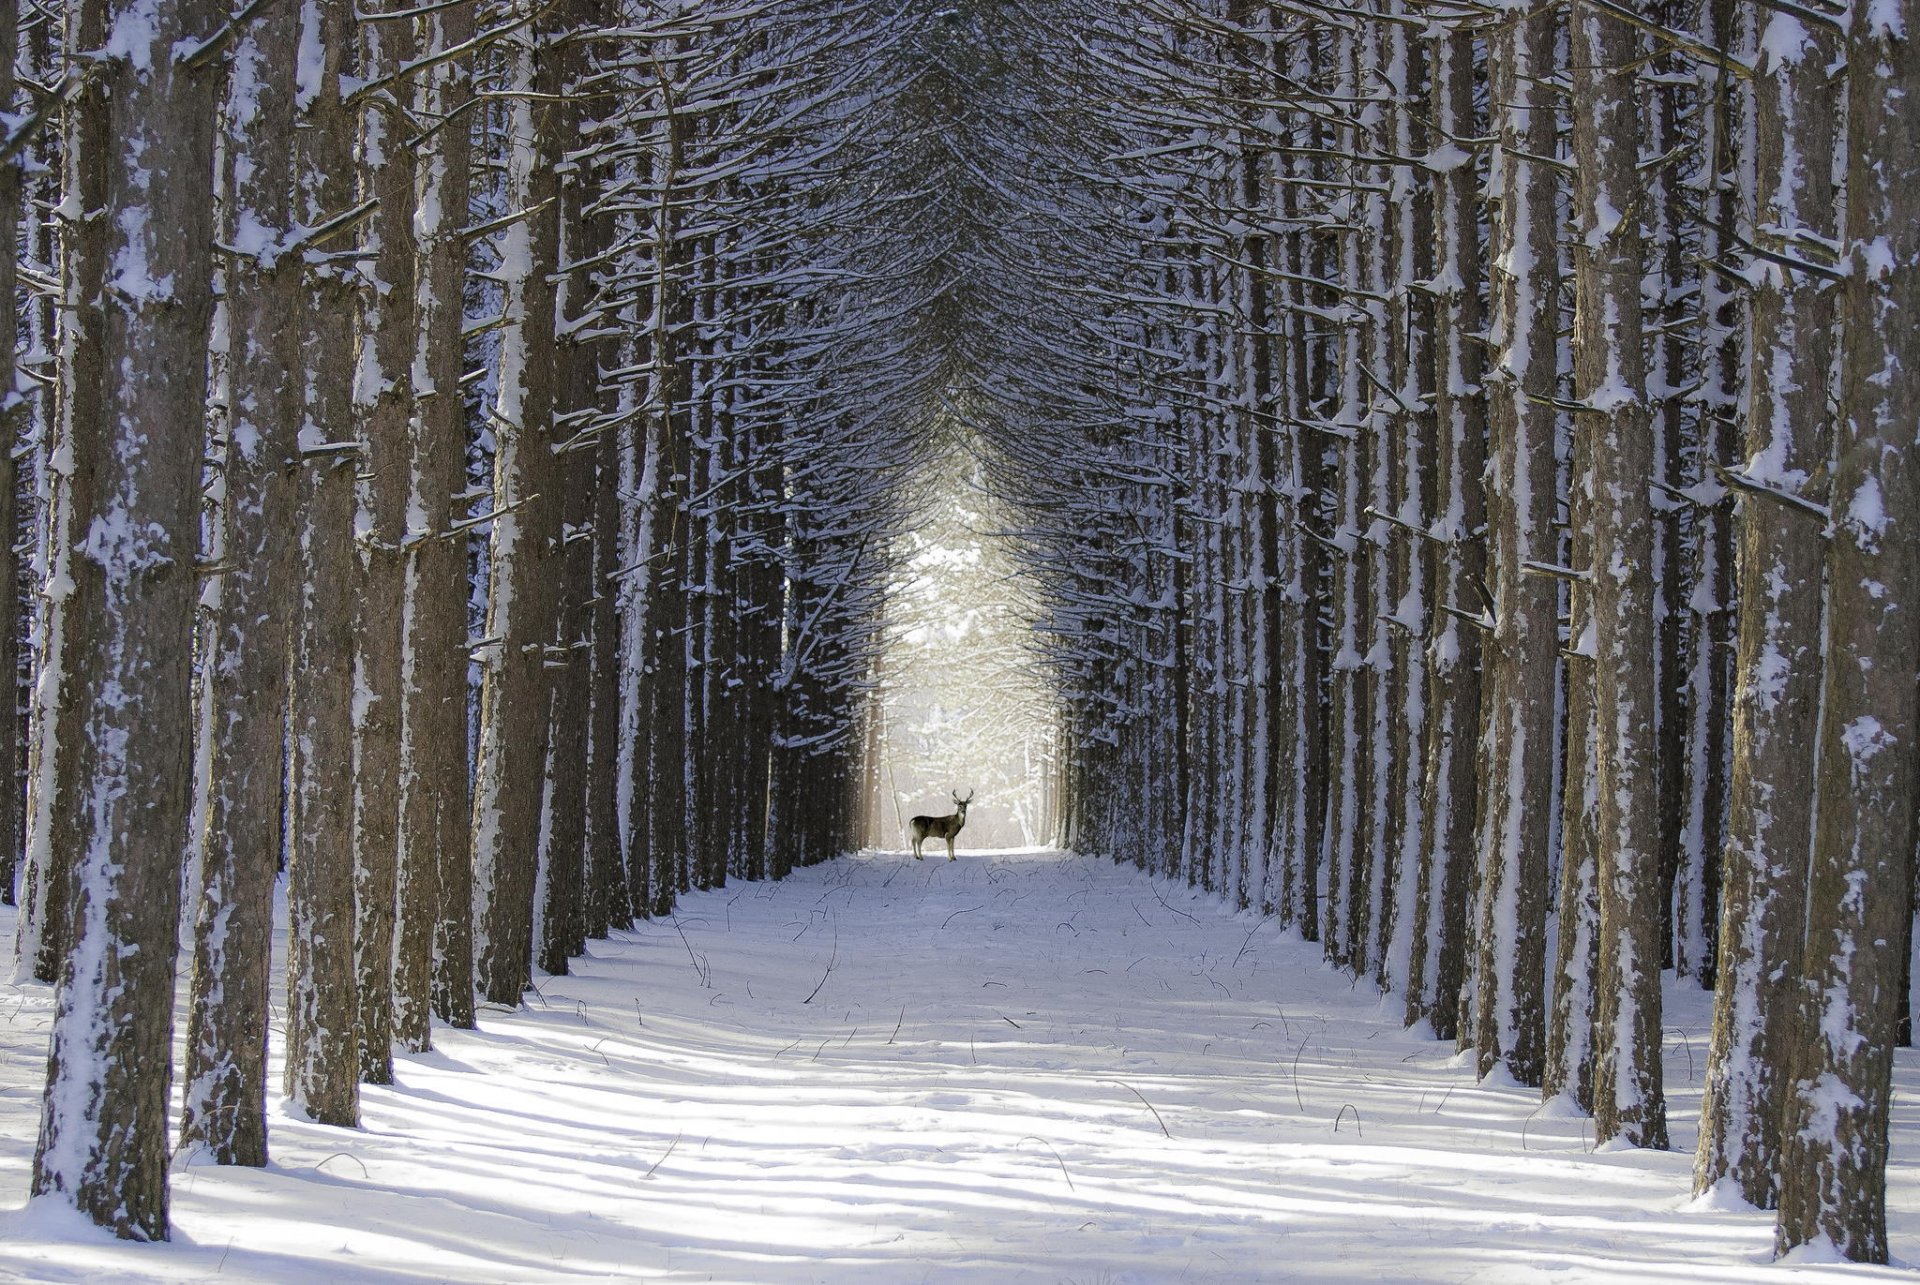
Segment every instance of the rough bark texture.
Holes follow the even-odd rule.
[[[1571,61],[1575,98],[1584,108],[1574,114],[1576,314],[1573,347],[1578,431],[1587,436],[1592,459],[1591,559],[1586,571],[1593,600],[1596,816],[1596,865],[1600,894],[1594,1105],[1596,1140],[1623,1136],[1636,1145],[1663,1149],[1667,1134],[1661,1075],[1660,971],[1663,915],[1654,701],[1653,523],[1649,495],[1653,472],[1641,337],[1642,239],[1637,219],[1639,127],[1632,78],[1640,43],[1634,27],[1594,8],[1578,5],[1572,17]]]
[[[81,0],[68,9],[67,49],[91,51],[130,9],[128,45],[69,106],[68,153],[80,217],[65,265],[77,310],[69,316],[60,375],[70,390],[95,379],[85,398],[69,401],[65,440],[74,478],[72,522],[56,529],[61,577],[48,590],[63,600],[73,718],[54,729],[72,763],[50,803],[56,836],[71,836],[71,888],[64,903],[45,907],[67,926],[32,1191],[62,1199],[122,1237],[148,1240],[168,1237],[167,1136],[181,868],[189,806],[192,665],[211,277],[212,137],[216,72],[185,67],[172,54],[210,30],[218,9],[204,0],[156,0],[138,5]]]
[[[350,1128],[358,1123],[357,1003],[354,966],[353,739],[355,602],[360,585],[354,545],[355,479],[362,451],[355,435],[352,396],[354,290],[345,261],[310,257],[305,305],[299,442],[303,464],[296,487],[300,522],[296,563],[300,600],[294,628],[289,716],[292,747],[288,865],[288,955],[286,1093],[292,1108],[321,1123]],[[300,226],[318,229],[354,205],[353,114],[341,99],[341,78],[352,70],[352,11],[349,0],[306,0],[301,10],[301,42],[324,51],[320,59],[302,66],[296,94],[296,207]]]
[[[505,41],[513,96],[507,107],[505,205],[529,212],[501,233],[504,299],[498,396],[491,415],[496,441],[493,519],[481,713],[472,819],[476,986],[489,1002],[516,1007],[531,977],[536,872],[547,770],[551,689],[550,650],[555,644],[562,471],[555,453],[553,354],[558,236],[556,134],[542,123],[558,106],[534,98],[542,64],[557,54],[544,35],[527,26]]]
[[[1540,80],[1553,72],[1559,27],[1542,7],[1500,33],[1490,52],[1501,150],[1496,161],[1498,205],[1492,225],[1492,360],[1488,375],[1487,555],[1494,626],[1485,646],[1486,729],[1481,751],[1479,923],[1475,1044],[1481,1076],[1502,1060],[1521,1083],[1541,1083],[1545,1038],[1544,953],[1554,734],[1558,602],[1553,580],[1527,572],[1527,564],[1555,562],[1555,417],[1551,402],[1557,382],[1556,184],[1548,167],[1521,157],[1553,155],[1557,138],[1552,101]]]
[[[1920,403],[1920,364],[1911,360],[1911,340],[1920,324],[1920,69],[1911,42],[1920,25],[1917,0],[1893,0],[1856,13],[1848,39],[1847,280],[1843,302],[1845,331],[1826,561],[1827,624],[1816,773],[1819,807],[1814,825],[1799,1030],[1789,1056],[1778,1240],[1781,1249],[1824,1239],[1855,1261],[1886,1262],[1885,1175],[1892,1054],[1905,963],[1899,956],[1913,904],[1914,791],[1920,788],[1920,627],[1920,443],[1914,410]]]
[[[466,490],[467,422],[460,390],[463,361],[461,288],[465,263],[464,225],[468,206],[470,137],[462,116],[452,116],[417,163],[417,348],[414,416],[410,424],[410,480],[402,594],[401,747],[394,1018],[396,1039],[411,1050],[425,1050],[430,1040],[429,1011],[455,1027],[473,1026],[472,875],[470,846],[466,540],[454,525],[463,515],[454,499]],[[454,58],[419,78],[414,101],[422,120],[444,119],[465,106],[472,92],[467,61]],[[429,50],[457,48],[473,35],[473,6],[461,3],[422,19],[421,46]]]
[[[1407,1021],[1428,1020],[1437,1039],[1456,1038],[1460,992],[1467,979],[1466,923],[1477,870],[1476,829],[1479,795],[1478,750],[1481,732],[1481,676],[1485,614],[1487,509],[1483,486],[1487,441],[1482,348],[1477,340],[1482,320],[1477,284],[1484,269],[1476,203],[1476,169],[1463,154],[1453,169],[1438,175],[1435,205],[1436,272],[1434,406],[1437,421],[1433,534],[1442,541],[1435,587],[1436,613],[1428,663],[1431,724],[1424,795],[1428,839],[1415,958],[1423,967],[1407,984]],[[1436,37],[1431,52],[1433,120],[1443,139],[1476,136],[1474,40],[1462,32]]]
[[[1768,494],[1739,498],[1735,519],[1741,585],[1732,729],[1733,758],[1715,1002],[1694,1186],[1701,1193],[1728,1179],[1749,1203],[1774,1208],[1785,1081],[1780,1067],[1791,1046],[1797,976],[1779,963],[1798,951],[1805,909],[1806,857],[1812,829],[1814,752],[1821,674],[1822,543],[1818,517]],[[1752,355],[1743,476],[1808,498],[1827,495],[1830,435],[1827,406],[1834,288],[1813,274],[1775,268],[1756,280],[1751,298]],[[1839,55],[1837,36],[1809,32],[1799,49],[1783,45],[1759,64],[1754,86],[1756,198],[1753,221],[1833,236],[1832,166],[1835,121],[1829,66]]]
[[[365,225],[352,421],[361,448],[357,493],[356,541],[359,564],[354,672],[353,835],[355,877],[357,1026],[361,1078],[368,1083],[391,1084],[401,759],[401,697],[405,571],[403,555],[410,477],[409,424],[414,412],[412,373],[416,346],[414,212],[415,176],[408,117],[382,96],[362,104],[359,115],[359,197],[380,202]],[[392,73],[413,56],[412,26],[404,21],[360,22],[361,76],[372,80]]]
[[[0,904],[15,904],[24,800],[20,788],[24,746],[21,722],[16,713],[19,703],[21,595],[23,574],[21,553],[31,546],[21,539],[17,459],[28,400],[18,390],[14,348],[18,325],[0,337],[0,390],[9,390],[0,404],[0,537],[6,544],[0,551],[0,694],[11,694],[0,702]],[[8,164],[0,174],[0,299],[8,300],[7,316],[17,323],[18,233],[23,185],[20,166]],[[12,105],[16,88],[15,62],[19,55],[19,4],[0,5],[0,104]]]
[[[282,837],[289,627],[296,590],[290,580],[300,407],[298,382],[287,377],[301,362],[299,315],[306,299],[300,257],[269,252],[228,256],[225,279],[230,436],[223,482],[224,566],[216,569],[211,601],[209,789],[200,844],[202,875],[195,929],[181,1145],[204,1148],[217,1164],[264,1165],[269,1157],[265,1108],[272,916]],[[227,105],[223,243],[235,244],[246,221],[267,229],[291,228],[293,85],[298,9],[282,4],[267,11],[235,42],[233,71],[267,91]]]

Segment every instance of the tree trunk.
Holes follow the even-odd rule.
[[[17,712],[20,702],[20,643],[23,631],[21,552],[30,546],[21,538],[19,470],[15,461],[23,455],[21,426],[26,420],[27,398],[11,394],[0,408],[0,536],[7,544],[0,562],[0,694],[8,694],[0,703],[0,904],[16,904],[15,884],[20,862],[19,838],[24,814],[24,796],[20,788],[23,753],[22,729]],[[21,385],[13,348],[19,337],[18,268],[18,234],[24,185],[22,167],[10,163],[0,170],[0,299],[8,300],[7,316],[16,323],[0,346],[0,389],[13,390]],[[16,87],[16,61],[19,56],[19,3],[0,5],[0,103],[13,104]]]
[[[1653,675],[1648,659],[1656,647],[1652,580],[1653,528],[1649,495],[1653,472],[1641,338],[1642,240],[1638,224],[1640,130],[1632,82],[1641,47],[1635,28],[1619,18],[1581,4],[1573,14],[1571,51],[1574,109],[1576,315],[1573,347],[1578,430],[1587,436],[1591,455],[1590,563],[1583,570],[1592,589],[1596,720],[1596,862],[1600,895],[1594,1102],[1596,1141],[1623,1135],[1635,1145],[1664,1149],[1668,1133],[1661,1078],[1660,968],[1663,916]]]
[[[1488,373],[1487,559],[1491,576],[1493,629],[1485,641],[1486,726],[1481,755],[1479,923],[1475,1044],[1482,1077],[1502,1060],[1520,1083],[1541,1083],[1545,1039],[1544,960],[1555,706],[1558,601],[1553,580],[1527,572],[1528,563],[1553,563],[1558,553],[1554,530],[1558,296],[1556,181],[1548,165],[1524,157],[1553,156],[1557,147],[1555,113],[1542,82],[1554,74],[1559,27],[1542,5],[1498,34],[1488,54],[1500,145],[1490,185],[1498,201],[1491,227],[1491,367]]]
[[[1814,823],[1799,1030],[1790,1050],[1777,1244],[1781,1250],[1824,1239],[1851,1261],[1886,1262],[1885,1179],[1893,1040],[1904,963],[1898,956],[1912,906],[1915,794],[1920,784],[1920,635],[1912,616],[1920,602],[1920,448],[1913,409],[1920,404],[1920,367],[1910,357],[1920,315],[1920,64],[1909,41],[1920,25],[1920,1],[1892,1],[1856,13],[1848,39],[1848,164],[1846,229],[1850,266],[1843,303],[1844,339],[1825,570],[1828,587],[1824,675],[1816,756],[1817,818]]]
[[[274,246],[228,256],[225,273],[229,445],[223,480],[224,569],[216,568],[211,602],[209,787],[201,837],[201,896],[195,910],[194,956],[187,1038],[181,1146],[204,1148],[218,1164],[265,1165],[269,1156],[265,1108],[272,923],[282,840],[289,626],[296,600],[292,572],[295,476],[299,470],[300,387],[287,373],[300,368],[305,285],[300,257]],[[239,247],[248,228],[291,236],[293,101],[298,10],[280,4],[260,14],[234,41],[233,66],[266,92],[229,94],[222,116],[226,144],[222,242]]]
[[[1714,1014],[1695,1174],[1697,1193],[1730,1179],[1745,1200],[1760,1208],[1775,1207],[1781,1148],[1780,1124],[1799,979],[1783,962],[1798,956],[1805,910],[1806,857],[1812,834],[1814,754],[1821,675],[1822,543],[1818,518],[1768,495],[1740,497],[1736,513],[1740,583],[1730,799]],[[1826,496],[1830,439],[1828,408],[1833,289],[1816,276],[1773,268],[1753,282],[1750,381],[1743,473],[1752,482],[1809,497]],[[1840,57],[1838,37],[1810,28],[1795,42],[1771,42],[1754,78],[1755,224],[1804,229],[1828,239],[1835,233],[1830,172],[1835,141],[1834,102],[1827,68]]]
[[[558,236],[556,134],[545,122],[558,105],[537,98],[543,64],[557,55],[545,25],[522,29],[506,42],[512,98],[506,107],[505,205],[524,214],[503,232],[501,241],[503,305],[497,399],[491,415],[496,439],[493,521],[481,715],[474,788],[472,845],[475,892],[475,960],[478,988],[489,1002],[516,1007],[531,977],[535,885],[551,718],[550,650],[555,644],[563,470],[555,453],[553,358]]]
[[[69,51],[100,50],[110,29],[122,46],[68,106],[69,200],[77,211],[65,263],[73,303],[60,367],[69,396],[63,446],[70,454],[73,514],[56,532],[54,596],[63,600],[72,717],[47,730],[63,744],[51,835],[72,838],[70,895],[44,910],[62,916],[70,948],[61,966],[32,1191],[53,1194],[125,1239],[168,1237],[168,1108],[181,873],[189,803],[192,661],[211,292],[213,67],[187,67],[174,55],[213,28],[218,12],[203,0],[153,0],[137,5],[78,0],[67,10]]]
[[[356,604],[353,780],[357,1026],[361,1078],[368,1083],[391,1084],[400,802],[404,561],[410,474],[409,424],[415,412],[412,373],[417,336],[414,232],[415,167],[406,115],[378,96],[359,109],[359,198],[380,201],[365,225],[363,268],[373,279],[362,283],[353,396],[355,430],[361,447],[356,526],[360,577]],[[415,53],[411,24],[404,21],[362,21],[359,32],[363,79],[375,80],[398,71]]]
[[[357,1005],[354,970],[353,739],[355,605],[360,585],[354,542],[355,480],[362,450],[355,436],[352,377],[355,293],[346,262],[323,259],[309,264],[304,319],[300,445],[303,465],[296,485],[301,521],[296,565],[301,597],[292,647],[290,844],[288,856],[288,963],[286,1093],[292,1108],[323,1124],[358,1126]],[[298,226],[319,228],[354,205],[354,117],[342,98],[342,79],[352,75],[352,10],[348,0],[310,0],[301,10],[301,47],[322,49],[321,59],[301,62],[296,93],[296,169]]]
[[[464,369],[462,292],[467,246],[462,231],[468,216],[470,137],[462,115],[453,115],[453,127],[438,129],[417,163],[416,368],[426,379],[415,386],[415,413],[410,425],[410,480],[402,594],[400,817],[396,878],[395,1037],[410,1051],[424,1051],[430,1044],[430,1013],[458,1028],[474,1025],[468,718],[468,558],[455,498],[466,490],[468,428],[460,381]],[[463,110],[472,92],[466,60],[454,58],[420,75],[413,100],[421,120],[435,120]],[[443,51],[461,46],[473,34],[473,8],[464,2],[421,18],[421,48]]]
[[[1442,542],[1437,575],[1434,629],[1428,652],[1430,726],[1423,803],[1429,832],[1419,922],[1421,975],[1408,981],[1405,1016],[1409,1024],[1425,1018],[1438,1039],[1456,1039],[1459,997],[1467,976],[1467,921],[1478,861],[1474,831],[1478,813],[1483,631],[1475,621],[1489,621],[1480,595],[1486,590],[1487,504],[1483,489],[1487,440],[1479,284],[1484,270],[1476,195],[1476,167],[1452,140],[1480,135],[1474,105],[1475,43],[1470,33],[1442,31],[1430,45],[1432,119],[1450,168],[1439,168],[1435,180],[1436,291],[1433,384],[1437,419],[1433,532]]]

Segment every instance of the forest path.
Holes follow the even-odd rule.
[[[278,1116],[268,1171],[176,1170],[174,1244],[139,1248],[104,1240],[43,1209],[0,1214],[0,1278],[308,1281],[699,1280],[859,1283],[1486,1280],[1752,1281],[1766,1269],[1771,1216],[1689,1203],[1689,1153],[1587,1152],[1587,1122],[1541,1111],[1535,1091],[1475,1081],[1448,1046],[1400,1029],[1396,1005],[1321,965],[1316,948],[1203,895],[1097,859],[1052,853],[963,854],[959,861],[873,853],[798,872],[783,884],[744,884],[684,898],[676,916],[596,944],[570,977],[543,977],[528,1009],[484,1012],[479,1033],[437,1030],[437,1052],[400,1060],[398,1086],[365,1091],[365,1129],[350,1134]],[[44,989],[26,989],[0,1039],[0,1186],[17,1203],[26,1186],[44,1054]],[[1895,1254],[1920,1258],[1920,1182],[1914,1154],[1916,1059],[1902,1051],[1893,1180]],[[1678,1146],[1691,1146],[1707,1006],[1693,993],[1675,996],[1668,1064]],[[1795,1279],[1907,1277],[1810,1265],[1784,1271]]]

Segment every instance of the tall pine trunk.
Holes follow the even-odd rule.
[[[1752,493],[1739,498],[1735,518],[1740,583],[1729,816],[1712,1035],[1707,1066],[1694,1188],[1703,1193],[1725,1179],[1758,1208],[1775,1207],[1782,1146],[1783,1062],[1792,1046],[1797,972],[1780,964],[1798,955],[1805,909],[1806,858],[1812,834],[1814,751],[1821,680],[1822,540],[1818,513],[1797,507],[1784,496],[1825,497],[1830,443],[1828,402],[1834,288],[1815,274],[1772,266],[1753,282],[1750,384],[1742,480],[1783,494]],[[1754,223],[1802,229],[1829,240],[1835,232],[1830,174],[1835,142],[1834,100],[1828,68],[1839,56],[1838,37],[1782,16],[1757,67],[1754,89]]]
[[[323,239],[304,233],[308,276],[303,318],[299,443],[303,464],[296,484],[300,521],[296,561],[300,597],[294,628],[290,701],[291,783],[288,866],[288,956],[286,1093],[293,1109],[319,1122],[348,1128],[358,1124],[357,1006],[354,965],[353,787],[354,621],[359,585],[354,547],[355,484],[362,448],[355,434],[352,379],[355,300],[348,261],[337,256],[351,241],[351,230]],[[346,216],[354,204],[353,113],[342,98],[342,82],[352,74],[352,8],[348,0],[304,0],[300,20],[301,46],[323,51],[320,58],[300,62],[296,90],[296,206],[299,227],[321,229]]]
[[[1571,58],[1574,106],[1576,312],[1573,345],[1578,428],[1591,450],[1590,563],[1582,568],[1592,592],[1594,655],[1596,845],[1600,914],[1596,991],[1594,1112],[1597,1141],[1623,1135],[1635,1145],[1664,1149],[1667,1133],[1661,1074],[1660,967],[1663,922],[1654,678],[1653,521],[1649,496],[1654,473],[1641,336],[1640,129],[1632,83],[1641,48],[1634,26],[1591,5],[1577,4],[1572,17]]]
[[[267,247],[229,254],[225,268],[229,444],[223,478],[224,566],[215,567],[211,602],[209,787],[200,839],[201,897],[195,911],[194,954],[184,1076],[182,1147],[204,1147],[216,1163],[260,1166],[267,1162],[266,1079],[272,921],[282,842],[289,624],[296,588],[291,580],[301,387],[287,375],[302,364],[300,316],[306,300],[301,256],[283,246],[292,233],[293,52],[298,33],[298,9],[280,4],[265,12],[235,40],[222,128],[226,131],[222,242],[237,248],[250,228],[275,237]]]
[[[62,601],[71,716],[46,730],[68,764],[58,774],[50,834],[75,843],[57,856],[72,867],[66,898],[44,908],[65,923],[64,943],[32,1191],[55,1196],[125,1239],[168,1238],[168,1109],[181,873],[189,806],[192,659],[211,292],[213,67],[177,57],[212,30],[219,10],[203,0],[77,0],[68,8],[67,49],[86,53],[102,48],[110,30],[122,46],[67,107],[68,204],[81,213],[70,231],[65,266],[73,303],[59,373],[69,392],[63,438],[73,511],[55,533],[56,578],[48,591]]]
[[[1788,1056],[1789,1094],[1784,1124],[1778,1243],[1782,1250],[1823,1239],[1852,1261],[1886,1262],[1885,1177],[1894,1039],[1905,979],[1904,942],[1912,913],[1915,795],[1920,786],[1920,632],[1913,617],[1920,604],[1920,366],[1910,354],[1920,315],[1920,69],[1910,40],[1920,28],[1920,2],[1892,0],[1856,12],[1848,37],[1847,280],[1842,304],[1844,331],[1827,550],[1826,658],[1815,769],[1818,802],[1808,891],[1799,1029]]]

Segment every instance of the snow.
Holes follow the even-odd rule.
[[[669,1280],[891,1282],[1397,1280],[1893,1280],[1901,1273],[1797,1258],[1771,1269],[1772,1217],[1728,1200],[1689,1197],[1709,997],[1687,985],[1670,991],[1666,1066],[1677,1151],[1590,1150],[1591,1123],[1566,1104],[1504,1082],[1479,1085],[1452,1047],[1400,1029],[1400,1007],[1322,965],[1317,948],[1189,889],[1090,857],[963,851],[955,864],[876,852],[798,872],[783,884],[741,884],[684,898],[676,916],[596,944],[572,977],[541,977],[529,1008],[483,1011],[478,1033],[435,1028],[436,1052],[396,1058],[397,1085],[365,1088],[362,1130],[327,1129],[274,1110],[274,1163],[264,1170],[216,1169],[189,1155],[174,1162],[174,1242],[141,1247],[113,1241],[47,1200],[21,1209],[36,1124],[51,996],[37,984],[14,989],[0,1033],[0,1224],[5,1276],[50,1281]],[[1920,1058],[1899,1052],[1889,1213],[1895,1258],[1920,1258],[1920,1177],[1913,1154]]]
[[[1881,540],[1886,533],[1889,522],[1885,501],[1877,476],[1870,473],[1862,476],[1850,500],[1846,514],[1846,522],[1850,526],[1861,549],[1868,553],[1878,552]]]
[[[1905,22],[1898,0],[1867,0],[1864,17],[1871,31],[1880,38],[1892,41],[1903,40],[1906,33]]]

